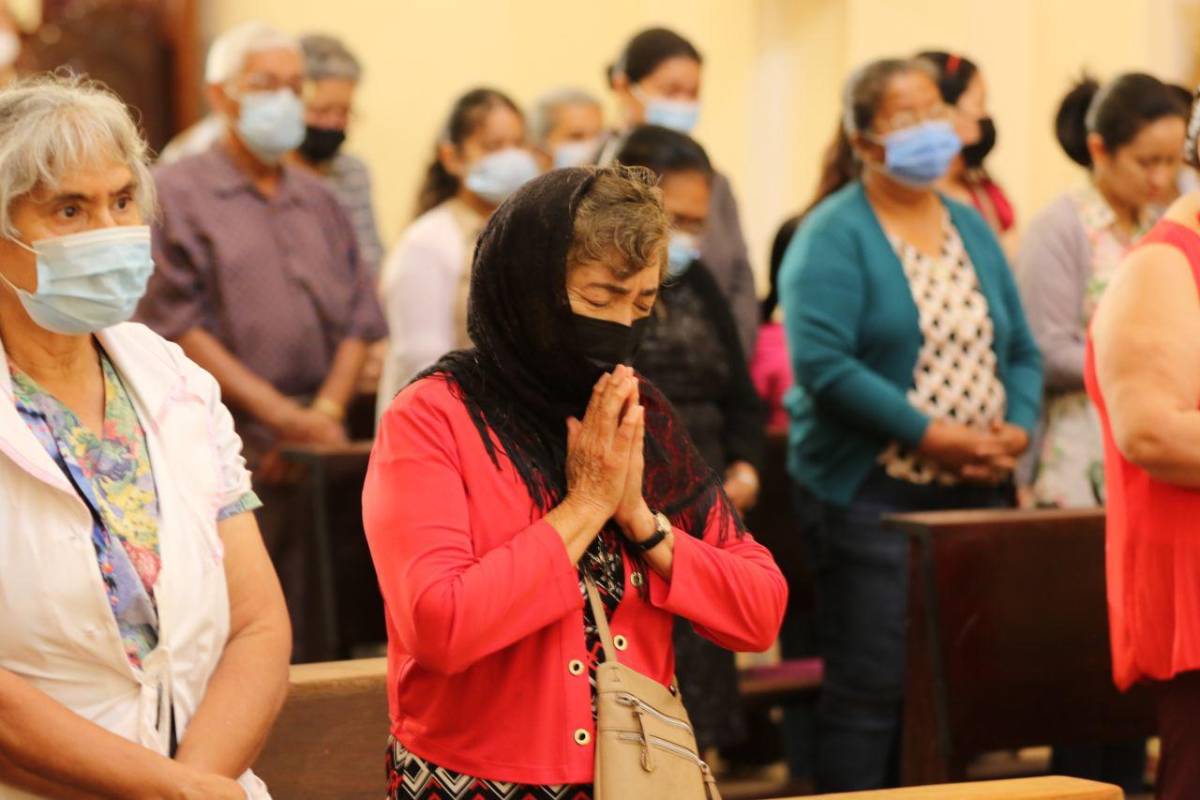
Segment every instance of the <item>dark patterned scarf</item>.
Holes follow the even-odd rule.
[[[582,417],[601,370],[585,357],[575,335],[566,287],[566,260],[578,207],[603,168],[577,168],[552,171],[526,184],[495,212],[478,240],[473,262],[468,309],[468,331],[475,348],[449,353],[422,376],[440,375],[450,382],[466,406],[495,465],[507,457],[523,481],[540,512],[546,513],[566,496],[566,417]],[[701,536],[715,507],[719,512],[720,536],[742,535],[742,522],[723,493],[721,479],[702,459],[667,399],[643,377],[640,382],[640,399],[646,411],[645,498],[652,509],[665,513],[677,527]]]

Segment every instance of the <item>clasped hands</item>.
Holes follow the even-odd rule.
[[[1015,468],[1018,458],[1029,446],[1029,437],[1022,428],[1005,422],[995,422],[987,431],[944,420],[935,420],[928,427],[917,449],[919,453],[936,461],[944,467],[956,473],[964,482],[988,485],[996,485],[1008,479]]]
[[[654,516],[643,496],[645,424],[645,409],[640,403],[637,377],[631,367],[619,365],[610,373],[604,374],[594,386],[592,396],[582,420],[571,417],[566,421],[568,435],[566,469],[568,492],[566,500],[583,511],[597,523],[597,530],[610,519],[615,520],[626,536],[637,543],[654,535],[656,528]]]

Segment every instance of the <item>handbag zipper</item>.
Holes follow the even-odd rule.
[[[644,737],[638,733],[630,732],[621,732],[617,734],[619,740],[624,741],[641,743],[643,747],[652,746],[666,751],[678,756],[692,761],[704,771],[708,770],[707,764],[693,751],[685,747],[653,735]]]
[[[617,693],[616,698],[622,704],[634,708],[638,708],[662,721],[692,733],[692,726],[686,722],[672,717],[660,711],[631,694],[627,693]]]
[[[677,756],[693,762],[700,769],[706,788],[706,795],[714,800],[720,800],[720,794],[715,778],[708,764],[696,753],[687,748],[655,736],[643,736],[633,732],[619,732],[616,737],[620,741],[641,743],[643,769],[649,759],[649,752],[652,746],[666,751]],[[652,768],[646,771],[653,771]]]

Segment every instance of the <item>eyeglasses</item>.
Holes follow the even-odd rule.
[[[298,97],[302,95],[304,87],[303,78],[299,76],[290,80],[283,80],[274,75],[267,73],[253,73],[244,77],[239,87],[241,92],[274,92],[284,89],[290,90]]]
[[[886,134],[912,127],[927,122],[944,122],[950,120],[952,111],[950,106],[940,103],[931,107],[923,113],[914,112],[905,110],[895,112],[884,123],[877,126],[880,133]]]

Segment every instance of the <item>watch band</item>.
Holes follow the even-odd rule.
[[[672,529],[670,521],[664,514],[658,512],[654,514],[656,526],[656,531],[652,536],[645,540],[636,544],[642,553],[648,552],[663,542]]]

